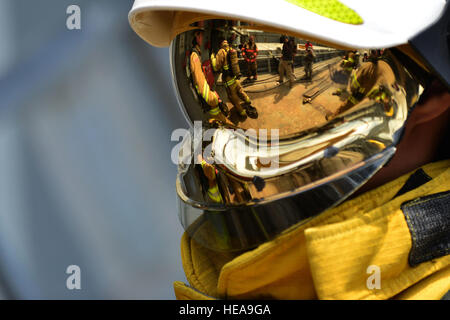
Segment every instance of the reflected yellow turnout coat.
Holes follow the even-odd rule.
[[[182,238],[181,249],[183,265],[189,284],[174,282],[175,294],[178,299],[395,299],[441,299],[450,289],[450,231],[449,205],[450,195],[450,159],[427,165],[373,190],[361,195],[325,212],[306,223],[291,228],[272,240],[244,253],[218,253],[200,246],[185,233]]]
[[[208,111],[212,115],[217,115],[221,112],[218,106],[219,102],[219,97],[217,93],[210,88],[204,74],[202,69],[202,65],[200,55],[200,48],[198,45],[194,47],[190,56],[190,69],[192,74],[192,78],[197,92],[202,99],[212,108]]]

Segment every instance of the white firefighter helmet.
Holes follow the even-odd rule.
[[[432,24],[442,15],[446,0],[413,0],[401,1],[379,0],[375,3],[371,1],[351,0],[323,0],[319,1],[281,0],[264,1],[254,0],[243,1],[237,0],[230,0],[225,4],[216,0],[197,0],[193,1],[179,0],[136,0],[129,14],[129,19],[132,27],[143,39],[155,46],[168,46],[175,36],[182,31],[192,22],[198,18],[205,20],[214,18],[233,19],[251,22],[305,37],[351,48],[379,48],[396,46],[407,43],[412,37]]]

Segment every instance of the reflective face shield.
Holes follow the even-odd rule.
[[[191,131],[178,146],[178,173],[176,185],[179,205],[179,217],[187,233],[200,244],[214,250],[227,251],[246,250],[267,241],[342,202],[369,179],[391,159],[401,136],[408,114],[418,99],[421,88],[392,49],[357,49],[339,48],[242,21],[220,20],[208,20],[194,23],[177,35],[171,46],[171,65],[175,88],[183,113],[191,125]]]

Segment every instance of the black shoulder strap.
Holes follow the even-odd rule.
[[[450,254],[450,191],[446,191],[421,197],[404,203],[400,206],[404,214],[407,224],[411,234],[412,246],[409,255],[409,264],[414,267],[421,263],[429,261]]]

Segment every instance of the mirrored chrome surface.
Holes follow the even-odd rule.
[[[184,163],[179,165],[177,188],[180,205],[180,219],[187,232],[203,245],[216,250],[242,250],[253,247],[275,236],[291,226],[306,220],[341,202],[363,184],[393,156],[410,108],[418,100],[419,86],[390,50],[357,50],[345,51],[305,39],[265,31],[244,22],[219,20],[211,20],[192,24],[191,29],[177,36],[171,46],[172,68],[176,91],[185,115],[190,123],[202,121],[206,127],[215,129],[201,142],[188,139],[180,155]],[[258,50],[252,45],[247,44],[252,37]],[[241,115],[245,109],[247,116]]]
[[[333,95],[334,91],[345,88],[349,74],[343,68],[341,64],[347,52],[304,39],[252,29],[250,25],[237,21],[212,20],[192,25],[192,30],[183,33],[176,38],[172,45],[172,65],[176,89],[183,107],[183,111],[191,123],[195,120],[204,121],[214,117],[208,112],[211,107],[203,98],[203,90],[197,91],[196,86],[202,87],[202,83],[193,83],[195,71],[190,62],[197,30],[203,29],[202,43],[198,46],[203,73],[211,92],[216,92],[229,111],[227,123],[244,129],[277,128],[281,136],[285,137],[325,123],[338,109],[346,97]],[[228,45],[236,54],[238,69],[232,76],[225,75],[224,69],[214,70],[211,55],[218,57],[223,39],[227,41]],[[245,96],[249,98],[251,104],[257,111],[257,117],[241,117],[239,111],[247,106]],[[235,75],[238,81],[234,86],[227,86],[227,82]],[[252,37],[256,48],[249,42]]]
[[[395,148],[389,148],[382,153],[365,162],[352,170],[322,182],[313,183],[307,188],[299,187],[297,192],[295,186],[306,186],[302,184],[311,179],[306,172],[299,171],[283,181],[271,181],[272,186],[275,190],[282,184],[291,184],[293,191],[273,201],[243,205],[223,206],[216,206],[216,204],[194,201],[185,197],[184,189],[189,182],[200,183],[202,181],[195,181],[177,180],[177,184],[179,211],[179,218],[186,231],[191,237],[204,246],[215,251],[239,251],[253,248],[262,243],[271,239],[292,227],[305,223],[311,218],[346,199],[356,188],[365,182],[381,167],[386,163],[395,152]],[[249,196],[253,190],[245,190],[246,184],[234,181],[230,183],[221,177],[220,188],[226,202],[230,197]],[[206,189],[194,188],[200,197],[203,192],[206,200],[207,194]],[[198,175],[190,175],[188,179],[200,179]],[[327,161],[322,161],[322,165],[327,166]],[[342,162],[343,158],[334,161]]]

